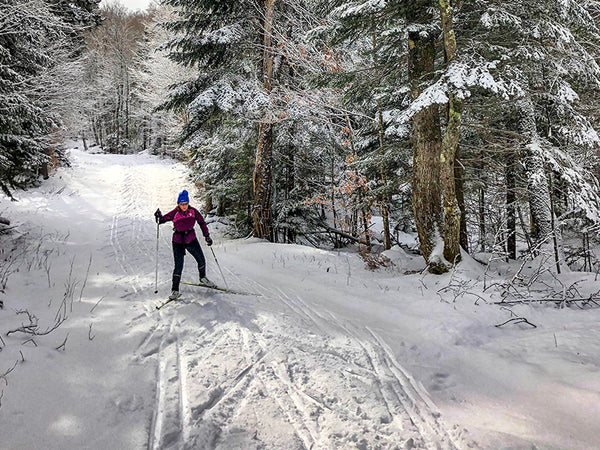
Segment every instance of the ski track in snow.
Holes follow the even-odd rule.
[[[427,448],[452,449],[464,447],[459,431],[445,427],[438,410],[423,387],[395,359],[390,349],[374,331],[347,323],[326,309],[320,310],[302,298],[299,291],[287,292],[276,286],[269,287],[255,280],[245,280],[228,269],[228,276],[233,277],[235,285],[262,294],[248,301],[275,302],[284,306],[285,312],[276,326],[256,319],[251,327],[210,319],[178,336],[185,336],[181,352],[178,344],[170,343],[170,351],[163,347],[159,353],[158,403],[153,438],[148,448],[227,448],[233,438],[229,434],[260,392],[276,407],[275,418],[289,426],[287,448],[322,449],[361,444],[368,448],[373,445],[385,448],[403,444],[410,448]],[[348,388],[344,384],[328,386],[332,395],[329,399],[315,387],[311,387],[310,375],[312,367],[326,371],[344,371],[363,386],[363,399],[339,397],[339,393]],[[234,296],[218,293],[210,296],[209,302],[203,305],[192,300],[169,305],[159,313],[162,317],[185,317],[179,310],[182,303],[188,308],[195,305],[215,311],[218,317],[220,307],[233,307],[237,315],[252,307]],[[245,435],[244,448],[274,447],[278,444],[256,434],[251,437]],[[344,430],[363,429],[374,423],[370,414],[380,414],[374,420],[380,424],[368,434],[344,435]],[[299,340],[303,330],[312,330],[305,339]],[[261,426],[269,426],[269,419],[261,418]],[[369,386],[377,388],[375,402]],[[331,372],[326,378],[342,381]],[[229,361],[227,365],[219,366],[219,361]],[[166,401],[171,403],[171,409],[165,406]],[[169,369],[178,365],[178,370]]]
[[[115,180],[109,200],[114,208],[106,213],[104,230],[107,243],[100,249],[121,274],[116,280],[130,287],[121,293],[124,304],[143,312],[131,320],[130,327],[143,330],[131,364],[148,364],[155,368],[156,380],[147,409],[147,449],[284,448],[288,449],[377,448],[423,448],[452,449],[464,447],[461,432],[447,427],[423,386],[405,370],[376,331],[335,314],[327,308],[326,296],[306,298],[302,278],[290,269],[281,287],[277,285],[277,277],[266,270],[258,277],[247,271],[247,259],[231,269],[224,265],[230,287],[262,295],[240,296],[193,287],[183,288],[183,298],[155,311],[154,283],[156,228],[152,215],[156,207],[167,208],[174,203],[173,192],[186,185],[185,173],[178,164],[146,164],[133,157],[123,157],[120,164],[111,159],[110,180]],[[160,237],[160,292],[165,293],[170,283],[172,260],[169,226],[162,226]],[[222,242],[214,246],[224,252],[235,251],[236,243]],[[189,256],[184,267],[184,276],[196,273]],[[215,274],[216,268],[206,252],[209,269]]]

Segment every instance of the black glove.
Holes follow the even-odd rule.
[[[212,246],[213,242],[213,241],[210,236],[206,236],[205,238],[206,242],[209,247]]]
[[[155,220],[157,223],[161,223],[162,218],[162,214],[160,210],[161,209],[157,209],[154,214]]]

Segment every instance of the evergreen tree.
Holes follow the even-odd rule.
[[[0,187],[9,196],[12,188],[24,187],[34,179],[48,158],[45,154],[46,141],[44,136],[59,123],[59,117],[51,111],[47,110],[48,104],[37,95],[37,79],[52,62],[53,43],[64,41],[65,23],[52,13],[48,5],[44,1],[25,2],[4,0],[0,3],[3,14],[0,24]]]

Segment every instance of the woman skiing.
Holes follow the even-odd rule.
[[[199,224],[208,246],[211,246],[213,242],[209,234],[209,231],[202,215],[196,208],[189,206],[189,198],[187,190],[183,190],[178,196],[177,207],[163,216],[159,208],[154,214],[157,223],[161,224],[169,221],[173,221],[174,231],[172,241],[174,260],[174,268],[172,280],[172,291],[169,297],[170,301],[180,297],[179,288],[184,261],[184,257],[186,250],[194,257],[198,265],[199,277],[199,282],[208,287],[215,287],[215,284],[206,277],[206,266],[204,256],[194,230],[195,222]]]

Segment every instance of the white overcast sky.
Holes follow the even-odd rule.
[[[153,0],[101,0],[101,5],[113,3],[120,3],[124,5],[128,8],[132,10],[145,10],[152,1]]]

